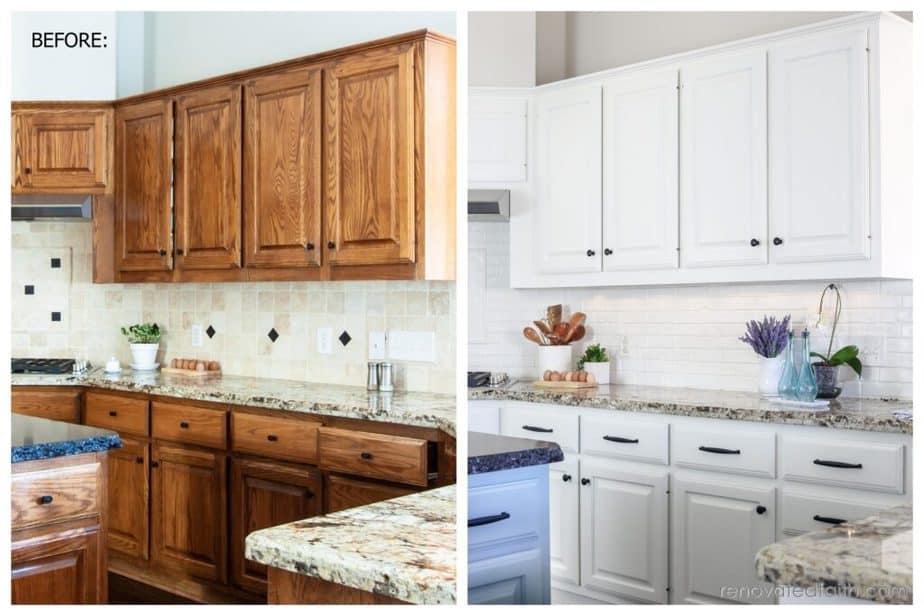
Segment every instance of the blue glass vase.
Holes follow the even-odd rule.
[[[785,361],[778,387],[778,392],[779,396],[785,399],[791,399],[795,398],[795,393],[798,382],[798,372],[794,360],[794,355],[793,332],[790,330],[788,334],[788,340]]]
[[[796,391],[796,396],[798,400],[807,402],[815,400],[818,392],[818,387],[813,368],[811,364],[810,356],[809,335],[808,329],[802,332],[802,345],[803,349],[798,384]]]

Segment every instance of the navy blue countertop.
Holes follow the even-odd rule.
[[[113,431],[12,413],[11,437],[12,453],[12,463],[31,461],[71,455],[104,451],[122,446],[119,436]]]
[[[564,459],[563,453],[558,444],[551,442],[497,435],[470,431],[468,441],[468,475],[477,474],[559,462]]]

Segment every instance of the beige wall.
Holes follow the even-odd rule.
[[[469,86],[526,87],[535,85],[536,73],[536,20],[534,12],[471,12],[469,16]]]

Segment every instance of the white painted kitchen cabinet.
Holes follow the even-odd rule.
[[[601,87],[595,85],[570,88],[538,96],[534,102],[536,109],[537,205],[532,242],[539,271],[549,273],[595,272],[601,269]]]
[[[579,463],[575,456],[569,456],[566,460],[550,465],[549,472],[550,498],[549,508],[550,512],[550,562],[551,578],[575,585],[580,584],[580,519],[579,515],[580,484]]]
[[[681,261],[684,267],[704,267],[763,264],[767,259],[767,163],[766,52],[761,49],[701,61],[683,66],[680,71],[681,215]]]
[[[769,145],[771,260],[778,263],[792,263],[868,259],[870,252],[868,49],[868,33],[866,27],[792,41],[773,47],[769,53]]]
[[[528,104],[527,99],[485,94],[469,96],[469,183],[514,183],[527,181],[527,122]]]
[[[772,603],[771,585],[756,581],[754,565],[755,555],[762,547],[774,542],[776,508],[775,489],[771,483],[758,480],[738,480],[708,476],[701,478],[679,473],[672,478],[671,508],[672,512],[671,535],[672,603]]]
[[[668,526],[668,473],[667,468],[583,457],[581,461],[581,584],[589,588],[647,602],[666,603],[668,598],[668,537],[665,531]]]
[[[610,271],[633,269],[676,268],[678,264],[678,76],[676,69],[608,79],[603,85],[603,270]]]
[[[468,569],[468,603],[472,605],[485,604],[496,604],[519,605],[541,603],[535,599],[541,596],[541,555],[537,549],[503,555],[492,559],[470,563]]]

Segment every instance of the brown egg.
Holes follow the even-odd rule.
[[[556,382],[563,381],[562,376],[559,372],[553,371],[550,377],[550,381]]]
[[[551,374],[552,370],[546,370],[543,375],[542,380],[545,381],[549,381],[550,379]]]
[[[208,370],[211,371],[220,371],[220,366],[219,362],[215,361],[210,361],[208,364]]]
[[[568,371],[566,375],[566,380],[570,382],[571,382],[575,380],[576,372],[572,371]]]
[[[578,380],[581,382],[586,382],[587,378],[587,373],[584,371],[580,371],[578,374]]]
[[[184,368],[190,370],[196,369],[195,368],[195,361],[193,360],[188,359],[184,360]]]
[[[205,372],[207,369],[207,365],[204,361],[200,361],[196,363],[195,371],[200,372]]]
[[[178,360],[175,358],[171,360],[170,367],[173,368],[177,368],[177,366]]]

